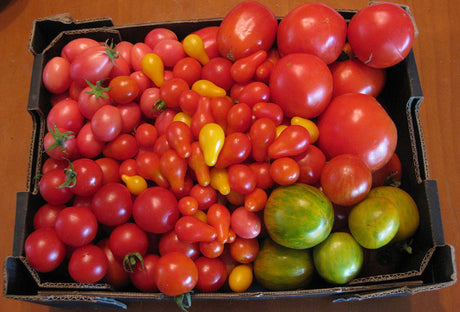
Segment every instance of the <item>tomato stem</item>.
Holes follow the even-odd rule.
[[[100,80],[96,82],[96,85],[92,84],[91,82],[86,79],[85,80],[89,87],[91,87],[91,90],[86,92],[88,94],[93,95],[97,98],[104,98],[104,99],[108,98],[108,95],[103,92],[107,92],[112,88],[111,86],[107,87],[106,88],[102,87],[102,83],[103,83],[105,79]]]
[[[152,111],[160,112],[164,111],[167,107],[166,102],[164,100],[160,99],[158,99],[154,104],[152,107]]]
[[[67,187],[71,188],[75,186],[76,184],[76,180],[77,174],[74,167],[72,163],[69,159],[65,159],[69,162],[69,168],[65,168],[64,171],[67,177],[65,181],[60,186],[59,184],[58,188],[63,188]]]
[[[142,268],[143,271],[145,268],[144,263],[142,255],[138,252],[134,252],[134,253],[127,254],[123,260],[123,267],[125,271],[129,272],[133,272],[134,269],[138,260],[141,264]]]
[[[174,296],[176,303],[181,310],[185,312],[189,312],[188,311],[187,309],[191,307],[191,295],[193,292],[194,291],[190,291],[180,295]]]
[[[113,61],[119,57],[119,51],[116,50],[113,44],[113,40],[112,39],[109,46],[108,43],[109,40],[108,39],[105,43],[105,52],[108,56],[111,62],[114,66],[117,66],[117,64]]]
[[[54,125],[54,129],[50,129],[50,132],[55,141],[45,150],[49,151],[57,147],[59,147],[63,152],[67,153],[64,144],[68,139],[73,138],[75,137],[72,131],[67,131],[63,133],[59,131],[59,130],[56,125]]]

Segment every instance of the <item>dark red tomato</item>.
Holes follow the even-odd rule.
[[[175,78],[180,78],[186,81],[189,86],[192,86],[194,82],[200,79],[202,66],[195,58],[189,57],[185,57],[179,60],[178,60],[173,69],[173,73]]]
[[[121,161],[133,158],[137,155],[139,149],[137,143],[136,138],[132,135],[127,133],[123,133],[118,136],[111,141],[106,144],[103,150],[103,154],[107,157],[110,157]]]
[[[227,128],[226,130],[228,134],[236,132],[244,133],[250,129],[252,122],[252,111],[250,106],[244,102],[240,102],[242,103],[237,103],[231,106],[227,113]]]
[[[347,231],[348,221],[348,216],[351,209],[350,207],[342,206],[334,204],[333,206],[334,210],[334,221],[332,231]]]
[[[179,106],[182,111],[190,116],[192,116],[195,112],[197,108],[201,95],[197,92],[195,90],[189,89],[191,90],[186,90],[181,93],[179,100]]]
[[[176,296],[184,294],[192,290],[196,286],[198,279],[198,271],[194,261],[181,252],[172,252],[163,256],[159,259],[155,268],[154,279],[156,281],[158,289],[164,294],[168,296]]]
[[[143,263],[137,262],[135,267],[133,271],[129,275],[131,281],[134,286],[138,289],[144,292],[154,292],[158,290],[154,277],[155,268],[160,257],[155,254],[149,254],[143,257]]]
[[[321,173],[324,166],[326,162],[326,157],[324,154],[317,146],[310,144],[306,152],[294,157],[294,158],[299,166],[300,173],[298,182],[313,185],[320,180]]]
[[[97,140],[104,142],[107,142],[112,140],[120,134],[123,126],[121,112],[117,107],[110,105],[105,105],[96,111],[93,116],[91,120],[91,126],[93,133]]]
[[[132,209],[133,203],[131,195],[126,186],[119,183],[109,183],[104,185],[92,196],[91,209],[99,222],[105,225],[112,226],[116,226],[124,223],[128,221],[132,214]]]
[[[293,53],[281,58],[276,64],[269,81],[270,92],[272,100],[282,108],[287,117],[299,116],[309,119],[316,117],[321,114],[329,103],[332,96],[333,85],[332,76],[327,65],[320,59],[314,55],[302,53]]]
[[[259,252],[260,247],[257,238],[247,239],[237,236],[234,242],[229,245],[229,250],[231,255],[233,259],[239,263],[249,263],[253,262],[256,258]]]
[[[390,159],[387,164],[386,164],[381,168],[374,172],[373,171],[372,180],[373,187],[387,185],[392,185],[397,187],[401,185],[402,171],[402,167],[401,162],[398,155],[395,152]]]
[[[66,207],[63,205],[52,205],[47,203],[43,205],[35,212],[33,221],[34,229],[36,230],[40,228],[49,227],[54,228],[57,217],[57,216],[61,210]]]
[[[55,227],[56,232],[60,240],[69,246],[78,247],[91,243],[96,236],[98,229],[97,219],[91,210],[85,207],[72,206],[63,209],[58,215],[56,220]]]
[[[98,242],[97,246],[101,248],[105,254],[108,262],[107,271],[103,279],[103,280],[116,289],[122,288],[128,285],[130,280],[129,274],[124,270],[122,260],[115,258],[115,257],[110,249],[109,243],[109,239],[105,238]]]
[[[259,188],[263,189],[267,189],[271,188],[274,184],[274,182],[270,174],[270,165],[269,163],[264,161],[259,161],[261,162],[254,162],[249,164],[249,167],[252,169],[256,176],[256,186]]]
[[[333,77],[333,97],[334,97],[347,93],[361,93],[368,94],[376,98],[380,93],[384,86],[386,77],[386,73],[384,69],[373,68],[368,66],[356,59],[349,59],[341,62],[336,62],[330,65],[330,69]]]
[[[113,60],[118,57],[117,51],[111,47],[102,45],[95,45],[97,46],[90,47],[75,57],[70,66],[70,73],[72,80],[82,87],[86,87],[87,85],[86,80],[94,84],[98,81],[108,78],[114,65]]]
[[[195,184],[190,191],[190,196],[193,196],[198,202],[198,208],[201,210],[206,210],[213,204],[217,201],[217,191],[209,185],[207,186],[203,186],[199,184]]]
[[[175,39],[163,39],[156,44],[152,50],[152,52],[158,55],[162,60],[165,67],[172,69],[176,64],[180,60],[187,56],[184,50],[183,46],[181,42]]]
[[[54,94],[60,94],[68,90],[70,86],[72,81],[70,75],[70,64],[68,60],[62,57],[56,56],[47,62],[43,70],[43,83],[46,89],[50,92]]]
[[[66,129],[54,127],[45,135],[43,143],[45,151],[49,157],[59,160],[69,159],[73,159],[78,156],[79,152],[77,145],[77,141],[75,135],[72,131],[67,131]]]
[[[100,166],[103,173],[103,185],[110,183],[114,183],[122,181],[119,175],[119,171],[120,163],[116,160],[112,158],[104,157],[102,157],[95,160],[95,162]]]
[[[111,99],[117,104],[126,104],[131,102],[136,99],[139,93],[140,89],[138,84],[136,80],[130,76],[117,76],[110,81],[109,85],[109,89],[108,93]]]
[[[94,160],[87,158],[80,158],[72,162],[71,170],[67,172],[70,180],[75,181],[75,184],[70,186],[71,191],[75,194],[81,196],[88,196],[92,195],[102,186],[103,182],[103,174],[102,170],[98,164]]]
[[[84,123],[84,118],[79,110],[77,101],[70,99],[64,99],[59,102],[53,106],[48,114],[47,119],[47,129],[49,130],[54,129],[54,126],[72,131],[76,134],[80,130]]]
[[[160,238],[158,246],[160,255],[165,255],[170,252],[180,252],[191,258],[193,260],[197,259],[200,255],[199,244],[198,242],[186,242],[179,240],[176,232],[173,229],[172,231],[162,234],[161,238]]]
[[[68,270],[70,275],[76,282],[83,283],[95,283],[103,279],[107,272],[108,262],[105,252],[98,246],[90,244],[85,246],[80,247],[74,250],[68,264]]]
[[[139,173],[140,173],[139,167],[137,161],[134,159],[127,159],[123,161],[120,164],[118,172],[120,179],[123,174],[130,176],[133,176],[138,174]]]
[[[160,110],[156,105],[157,102],[160,98],[160,89],[156,87],[151,87],[144,90],[144,91],[141,95],[139,102],[139,105],[142,113],[144,117],[151,120],[156,118],[161,112],[161,108]]]
[[[165,102],[167,107],[171,108],[175,108],[179,107],[180,102],[179,102],[181,94],[184,91],[189,90],[189,85],[184,79],[180,78],[172,78],[172,79],[165,81],[160,88],[160,98]]]
[[[249,211],[243,206],[234,210],[231,215],[231,227],[238,237],[249,239],[256,238],[260,234],[261,230],[261,221],[259,215],[253,212]]]
[[[39,187],[40,194],[45,201],[53,205],[60,205],[65,204],[73,198],[74,194],[68,187],[59,188],[60,185],[64,184],[67,179],[67,175],[65,174],[64,169],[58,168],[44,173],[40,180]]]
[[[142,256],[144,256],[148,249],[149,242],[148,237],[145,231],[140,228],[134,223],[128,222],[115,227],[111,233],[109,237],[109,245],[112,252],[116,258],[124,260],[128,255],[128,259],[132,254],[138,253]],[[134,263],[132,267],[134,267]]]
[[[207,63],[202,67],[201,76],[202,79],[208,80],[212,82],[218,86],[226,90],[230,89],[234,83],[230,73],[231,67],[233,63],[229,59],[222,57],[214,57]]]
[[[155,186],[147,189],[135,199],[133,207],[133,216],[136,223],[139,227],[148,232],[160,234],[168,232],[173,229],[175,224],[179,217],[179,211],[177,207],[177,199],[171,191],[163,187]]]
[[[412,47],[414,36],[414,27],[410,14],[398,5],[393,3],[378,3],[364,7],[352,17],[348,26],[348,39],[352,50],[356,57],[364,63],[369,66],[377,68],[384,68],[392,66],[403,60],[409,53]]]
[[[280,106],[274,103],[266,102],[260,102],[253,105],[252,109],[253,115],[255,119],[264,118],[269,118],[274,121],[275,125],[277,126],[281,124],[283,122],[284,118],[284,113]]]
[[[71,62],[80,54],[85,50],[91,47],[100,45],[100,43],[93,39],[89,38],[81,37],[83,38],[77,38],[72,40],[65,45],[61,51],[61,56]]]
[[[154,125],[151,124],[147,122],[143,122],[137,127],[135,132],[135,136],[137,143],[140,148],[152,148],[158,136],[158,133]]]
[[[199,242],[199,249],[201,253],[201,255],[206,257],[209,258],[215,258],[219,257],[222,253],[226,244],[217,240],[214,240],[209,242],[203,241]]]
[[[340,54],[345,43],[347,32],[347,25],[345,19],[334,9],[323,3],[305,3],[290,11],[280,22],[277,35],[277,44],[281,57],[291,53],[306,53],[316,55],[327,64],[334,62]]]
[[[131,64],[125,59],[119,56],[118,58],[114,59],[114,66],[113,66],[109,76],[108,79],[112,79],[119,76],[128,76],[130,75],[132,71]]]
[[[227,116],[229,111],[233,105],[233,104],[232,100],[228,97],[213,97],[210,102],[211,112],[214,119],[214,122],[220,125],[223,129],[227,129]]]
[[[393,121],[384,109],[374,97],[368,95],[356,93],[351,93],[337,97],[331,101],[327,108],[319,118],[317,123],[320,135],[318,141],[318,146],[325,154],[328,159],[341,154],[351,154],[358,155],[372,171],[374,171],[384,166],[389,160],[394,152],[397,141],[397,130]]]
[[[194,215],[198,210],[198,202],[194,197],[190,196],[183,196],[178,202],[178,208],[181,214],[184,215]]]
[[[236,6],[230,11],[226,15],[221,23],[217,33],[217,45],[221,55],[233,61],[249,55],[259,50],[268,50],[272,47],[275,40],[278,24],[275,14],[269,8],[262,4],[255,1],[244,1]]]
[[[64,160],[58,160],[51,158],[47,158],[43,164],[42,169],[42,174],[44,174],[54,169],[63,169],[67,168],[68,164],[68,161],[63,159]]]
[[[257,181],[255,174],[249,166],[245,164],[234,164],[229,166],[227,171],[228,173],[228,178],[231,189],[239,193],[243,194],[247,194],[252,192],[256,186]]]
[[[41,228],[31,233],[27,238],[25,242],[25,250],[26,258],[31,266],[38,272],[49,272],[55,270],[62,262],[65,258],[66,250],[64,243],[59,239],[54,228],[48,227]]]
[[[243,87],[241,91],[236,98],[237,101],[241,103],[245,103],[252,108],[256,104],[262,102],[268,102],[270,99],[270,94],[271,90],[266,84],[258,81],[253,81],[255,82],[250,82]]]
[[[220,289],[224,284],[227,278],[227,273],[226,266],[223,260],[219,258],[210,258],[202,256],[195,261],[198,271],[198,282],[196,286],[199,291],[204,292],[214,292]]]
[[[196,34],[200,36],[203,42],[206,53],[210,59],[217,57],[221,56],[220,55],[217,45],[217,33],[220,27],[216,26],[209,26],[200,29],[194,32],[194,34]]]
[[[350,206],[356,204],[365,198],[372,186],[372,174],[367,166],[360,157],[350,154],[341,154],[330,159],[323,168],[320,179],[323,192],[335,204],[343,206]]]
[[[178,40],[177,35],[171,30],[166,28],[160,27],[152,29],[149,33],[148,32],[144,39],[144,43],[148,45],[149,47],[153,49],[158,42],[165,39],[171,39]]]
[[[72,201],[72,206],[83,207],[85,207],[91,209],[91,205],[92,197],[94,196],[78,196],[78,195],[74,197]]]

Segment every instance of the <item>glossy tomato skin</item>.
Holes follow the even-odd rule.
[[[277,35],[277,43],[279,51],[282,56],[292,53],[307,53],[315,55],[322,59],[326,64],[330,64],[336,60],[340,54],[345,43],[347,31],[347,27],[345,19],[335,10],[327,5],[320,3],[305,3],[290,11],[280,22]]]
[[[179,211],[177,205],[177,199],[171,191],[163,187],[155,186],[147,189],[135,199],[133,207],[133,216],[136,223],[145,231],[158,234],[165,233],[173,229],[175,224],[179,217]]]
[[[78,248],[73,252],[68,265],[69,275],[76,281],[82,283],[94,283],[100,281],[106,274],[108,265],[108,261],[105,252],[99,247],[95,245],[90,244]]]
[[[278,25],[275,14],[269,8],[255,1],[244,1],[233,8],[224,18],[217,33],[217,45],[221,55],[233,61],[249,55],[259,50],[264,50],[268,51],[272,46],[274,42]]]
[[[113,287],[117,289],[121,288],[128,285],[130,280],[130,277],[127,271],[124,270],[123,265],[121,260],[116,258],[115,257],[110,249],[109,242],[108,238],[104,238],[97,243],[97,246],[100,247],[105,254],[107,258],[107,271],[104,277],[104,281],[111,285]]]
[[[102,45],[97,45],[84,50],[81,54],[77,55],[70,65],[70,75],[73,81],[74,81],[79,85],[83,87],[87,86],[85,79],[94,84],[98,81],[109,77],[109,75],[114,65],[111,61],[108,53],[108,49]]]
[[[351,19],[348,28],[348,37],[352,50],[356,57],[369,66],[377,68],[386,68],[395,65],[404,59],[409,53],[412,47],[415,31],[413,23],[409,13],[396,4],[390,3],[377,3],[365,7],[358,11]]]
[[[356,59],[350,59],[343,61],[334,63],[329,66],[333,77],[333,97],[335,97],[347,93],[361,93],[368,94],[374,97],[377,97],[383,89],[386,79],[386,73],[384,69],[374,68],[368,66]]]
[[[74,247],[79,247],[91,243],[96,236],[98,229],[97,219],[90,209],[85,207],[71,206],[61,210],[56,219],[55,228],[59,239],[67,245]]]
[[[269,84],[271,99],[283,109],[286,117],[292,117],[297,116],[309,119],[316,117],[322,113],[329,103],[332,96],[333,86],[332,76],[328,67],[321,59],[314,55],[303,53],[293,53],[285,56],[280,59],[275,66],[270,78]]]
[[[58,188],[65,182],[67,177],[62,168],[56,168],[44,173],[40,180],[39,188],[41,196],[49,203],[55,205],[60,205],[65,204],[71,200],[74,195],[72,191],[68,188]]]
[[[159,258],[155,268],[154,277],[156,281],[158,289],[167,296],[177,296],[189,292],[196,286],[198,279],[198,270],[193,260],[188,257],[184,254],[179,252],[171,252]]]
[[[203,256],[194,261],[198,270],[198,276],[197,289],[202,292],[214,292],[220,289],[224,284],[227,278],[227,272],[225,264],[220,258],[208,258]]]
[[[136,263],[134,270],[129,276],[134,286],[138,289],[144,292],[154,292],[158,290],[154,277],[155,267],[160,257],[155,254],[147,254],[143,259],[143,266],[140,262]]]
[[[124,223],[128,221],[132,214],[132,206],[133,204],[130,192],[128,191],[127,187],[120,183],[111,182],[104,185],[92,196],[91,208],[97,219],[102,224],[110,226],[116,226]]]
[[[57,56],[48,61],[43,70],[43,82],[47,90],[54,94],[59,94],[65,92],[69,88],[71,84],[70,69],[70,64],[67,59]]]
[[[25,252],[27,260],[33,268],[39,272],[49,272],[57,268],[61,264],[65,257],[65,245],[58,237],[53,227],[45,227],[32,232],[27,238],[25,244]]]
[[[395,150],[397,142],[397,130],[395,124],[385,110],[375,98],[369,95],[356,93],[350,93],[334,98],[323,113],[318,120],[318,127],[321,134],[318,140],[318,146],[325,154],[328,159],[340,154],[346,154],[346,153],[358,155],[366,164],[370,168],[372,172],[382,167],[389,161]]]
[[[109,237],[109,245],[111,250],[115,257],[122,260],[128,255],[134,253],[138,253],[143,256],[147,253],[149,242],[148,237],[145,231],[144,231],[134,223],[128,222],[116,227],[111,233]]]

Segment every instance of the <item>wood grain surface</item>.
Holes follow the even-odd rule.
[[[33,20],[39,18],[68,12],[76,20],[100,17],[111,17],[116,25],[172,20],[222,17],[240,1],[234,0],[200,0],[192,1],[182,0],[104,1],[98,0],[64,1],[0,0],[0,215],[0,256],[2,260],[11,254],[15,216],[16,192],[25,190],[32,122],[26,110],[31,76],[33,57],[28,50],[28,41]],[[437,181],[446,242],[460,251],[460,167],[459,163],[460,145],[457,134],[460,130],[460,114],[458,101],[460,97],[460,6],[458,1],[446,0],[401,0],[397,3],[409,5],[419,31],[413,47],[425,98],[420,110],[430,174],[430,178]],[[421,293],[409,296],[400,296],[352,302],[333,303],[329,297],[295,298],[277,300],[235,301],[195,301],[190,311],[390,311],[458,311],[460,306],[460,284],[436,291]],[[63,311],[68,309],[55,308],[2,298],[0,300],[0,311]],[[139,302],[128,305],[130,311],[179,311],[173,302]],[[292,9],[304,2],[300,0],[277,1],[261,0],[279,16],[285,15]],[[363,0],[324,0],[323,2],[335,8],[359,9],[368,3]],[[84,311],[88,309],[73,308],[69,311]]]

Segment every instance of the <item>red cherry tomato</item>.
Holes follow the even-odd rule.
[[[66,252],[64,243],[59,239],[53,227],[45,227],[32,232],[27,238],[25,242],[25,253],[28,261],[33,268],[39,272],[49,272],[54,270],[61,264],[65,257]]]
[[[78,248],[74,250],[68,264],[68,270],[70,275],[76,282],[83,283],[95,283],[101,280],[106,274],[108,266],[108,261],[105,252],[100,247],[90,244]]]

